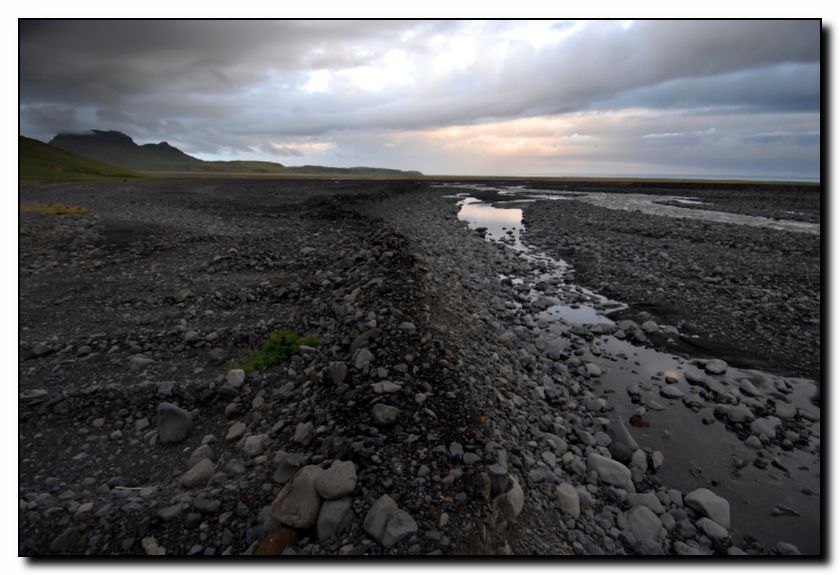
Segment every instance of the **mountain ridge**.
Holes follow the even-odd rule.
[[[347,168],[312,165],[293,167],[274,162],[252,160],[236,161],[206,161],[189,155],[165,141],[157,143],[138,144],[127,134],[113,130],[92,130],[84,133],[59,133],[48,144],[52,146],[100,162],[126,169],[147,172],[251,173],[289,175],[320,175],[389,176],[422,176],[422,172],[360,166]]]

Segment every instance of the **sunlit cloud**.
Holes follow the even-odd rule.
[[[140,142],[167,140],[205,159],[263,159],[317,157],[318,161],[338,165],[374,165],[444,173],[548,174],[553,170],[673,172],[683,170],[817,176],[820,163],[820,23],[816,21],[490,21],[166,21],[144,22],[97,21],[23,22],[20,37],[20,123],[22,133],[47,141],[58,131],[81,131],[93,128],[123,130]]]

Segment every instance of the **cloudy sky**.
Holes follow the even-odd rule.
[[[820,176],[820,26],[818,21],[255,21],[45,21],[20,22],[20,133],[47,141],[58,132],[113,128],[127,133],[140,143],[166,141],[202,159],[263,159],[287,164],[362,165],[419,170],[431,174],[561,175],[681,175],[811,179]]]

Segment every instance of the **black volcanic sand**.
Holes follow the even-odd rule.
[[[20,203],[60,203],[91,208],[87,215],[20,214],[19,553],[23,555],[418,554],[506,553],[529,554],[760,554],[819,553],[819,409],[803,407],[802,390],[785,377],[762,377],[662,355],[630,344],[615,327],[543,326],[534,303],[505,277],[535,278],[541,270],[506,246],[486,241],[459,221],[452,191],[411,182],[254,180],[224,179],[38,186],[21,190]],[[279,328],[320,337],[317,346],[302,349],[285,363],[250,372],[241,384],[227,372]],[[188,413],[187,437],[167,446],[159,441],[160,403],[174,403]],[[691,496],[700,487],[724,494],[731,504],[731,528],[713,524]],[[352,462],[357,481],[349,481],[343,463],[339,495],[304,480],[339,462]],[[184,483],[184,474],[203,458],[208,471],[195,483]],[[705,246],[725,265],[731,246],[719,241]],[[545,236],[547,248],[564,247],[556,228]],[[569,231],[586,247],[591,238],[569,221]],[[641,412],[649,429],[631,427],[627,417]],[[542,241],[529,213],[528,242]],[[769,333],[776,320],[768,315],[758,327]]]
[[[720,357],[742,367],[758,367],[819,380],[821,359],[821,279],[820,236],[744,226],[665,217],[599,207],[576,201],[541,201],[530,205],[524,210],[525,241],[573,264],[577,283],[632,306],[622,317],[647,318],[676,326],[684,336],[698,335],[700,339],[683,338],[680,347],[696,353]],[[750,197],[730,211],[750,214],[754,200]],[[777,195],[769,190],[764,203],[773,204]],[[813,204],[815,193],[799,190]],[[773,213],[778,211],[771,206],[763,211]]]

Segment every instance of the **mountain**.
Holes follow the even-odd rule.
[[[76,134],[61,133],[51,140],[49,144],[67,151],[102,162],[129,169],[151,171],[188,169],[201,164],[201,160],[188,155],[167,143],[138,145],[129,136],[117,131],[106,131],[94,130],[88,133]]]
[[[140,174],[107,164],[91,160],[30,138],[19,136],[19,177],[21,182],[43,182],[129,178],[139,178]]]
[[[50,145],[98,161],[129,169],[147,172],[188,172],[238,174],[265,174],[315,176],[354,176],[409,177],[422,176],[421,172],[367,167],[339,168],[322,166],[289,167],[278,163],[262,161],[204,161],[189,155],[165,142],[154,144],[137,145],[127,134],[116,131],[93,130],[86,133],[61,133],[50,141]]]

